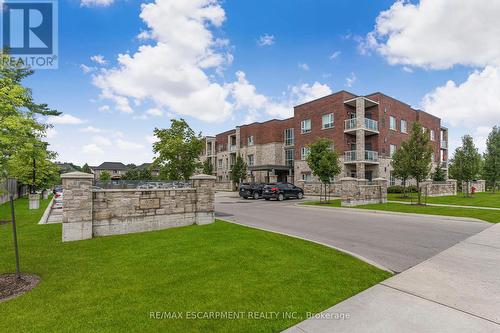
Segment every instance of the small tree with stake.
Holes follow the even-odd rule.
[[[212,175],[213,171],[213,164],[212,164],[210,159],[207,158],[204,162],[203,165],[203,173],[208,175]]]
[[[326,204],[329,200],[329,192],[328,188],[331,182],[331,179],[340,174],[341,170],[338,155],[333,148],[333,141],[324,138],[320,138],[313,143],[309,145],[310,152],[306,159],[307,163],[313,174],[319,178],[322,183],[322,188],[324,188],[324,201]],[[320,194],[320,202],[323,202],[321,192]]]
[[[406,184],[409,178],[410,178],[412,166],[411,163],[406,142],[403,142],[400,148],[396,150],[392,157],[391,165],[393,169],[393,176],[401,180],[402,181],[403,189],[402,197],[405,198],[407,197],[406,192]]]
[[[428,130],[424,131],[422,125],[417,122],[413,123],[413,124],[409,140],[405,142],[405,149],[407,150],[409,161],[411,168],[410,176],[416,180],[418,192],[418,204],[422,205],[420,183],[428,177],[431,167],[431,159],[433,152],[433,150],[430,144],[430,136]]]
[[[484,176],[486,180],[492,188],[494,194],[496,191],[497,185],[500,180],[500,127],[494,126],[488,137],[486,144],[486,151],[484,155],[484,166],[483,170]]]
[[[234,183],[238,184],[239,187],[239,185],[244,178],[245,180],[247,173],[247,165],[240,154],[238,154],[236,158],[236,160],[231,171],[231,177]]]
[[[471,181],[475,179],[479,172],[480,171],[481,157],[477,149],[474,145],[473,138],[469,135],[465,135],[462,139],[462,146],[457,148],[455,151],[450,171],[456,180],[460,181],[465,182],[465,196],[469,198],[469,185]],[[461,191],[464,191],[463,187]]]

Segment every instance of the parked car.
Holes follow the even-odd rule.
[[[254,183],[241,183],[239,190],[239,196],[245,199],[251,198],[256,199],[256,200],[261,198],[262,196],[262,192],[265,185],[266,184]]]
[[[304,192],[302,188],[298,187],[293,184],[289,183],[275,183],[264,186],[262,194],[265,200],[275,199],[281,201],[285,199],[292,198],[302,199],[304,195]]]

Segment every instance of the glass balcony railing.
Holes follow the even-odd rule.
[[[237,148],[237,146],[235,145],[231,145],[230,147],[230,151],[233,152],[235,152]]]
[[[374,120],[365,117],[364,122],[364,129],[378,132],[378,122]],[[354,130],[358,129],[357,123],[357,119],[356,118],[353,118],[345,120],[345,130]]]
[[[356,151],[354,150],[350,151],[345,151],[344,156],[344,161],[347,162],[351,162],[356,161]]]
[[[443,140],[441,140],[441,149],[446,149],[448,148],[447,143],[447,141]]]
[[[364,155],[364,160],[362,161],[371,162],[378,162],[378,152],[375,151],[365,150]],[[346,151],[344,154],[344,162],[357,162],[357,152],[356,150],[352,150],[350,151]]]
[[[377,162],[378,160],[378,152],[374,151],[365,150],[365,161],[370,161]]]

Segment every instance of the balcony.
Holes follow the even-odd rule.
[[[364,159],[362,160],[358,160],[357,157],[357,152],[356,150],[352,150],[350,151],[346,151],[344,154],[344,163],[355,163],[360,162],[372,164],[378,164],[378,152],[374,151],[366,150],[364,152]]]
[[[447,141],[443,140],[441,140],[441,149],[448,149]]]
[[[237,146],[235,145],[230,145],[230,152],[236,152],[237,148]]]
[[[364,126],[362,127],[358,127],[357,122],[357,118],[353,118],[345,120],[344,133],[355,133],[356,130],[361,129],[365,130],[365,135],[377,134],[379,133],[378,128],[378,122],[374,120],[368,118],[364,118]]]

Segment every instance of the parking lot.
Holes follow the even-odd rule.
[[[216,196],[216,217],[249,226],[287,234],[311,240],[348,251],[396,272],[400,272],[421,262],[490,226],[488,223],[466,221],[446,217],[399,215],[349,209],[321,208],[296,205],[305,200],[311,200],[307,197],[301,200],[267,201],[240,198],[236,192],[218,192]]]

